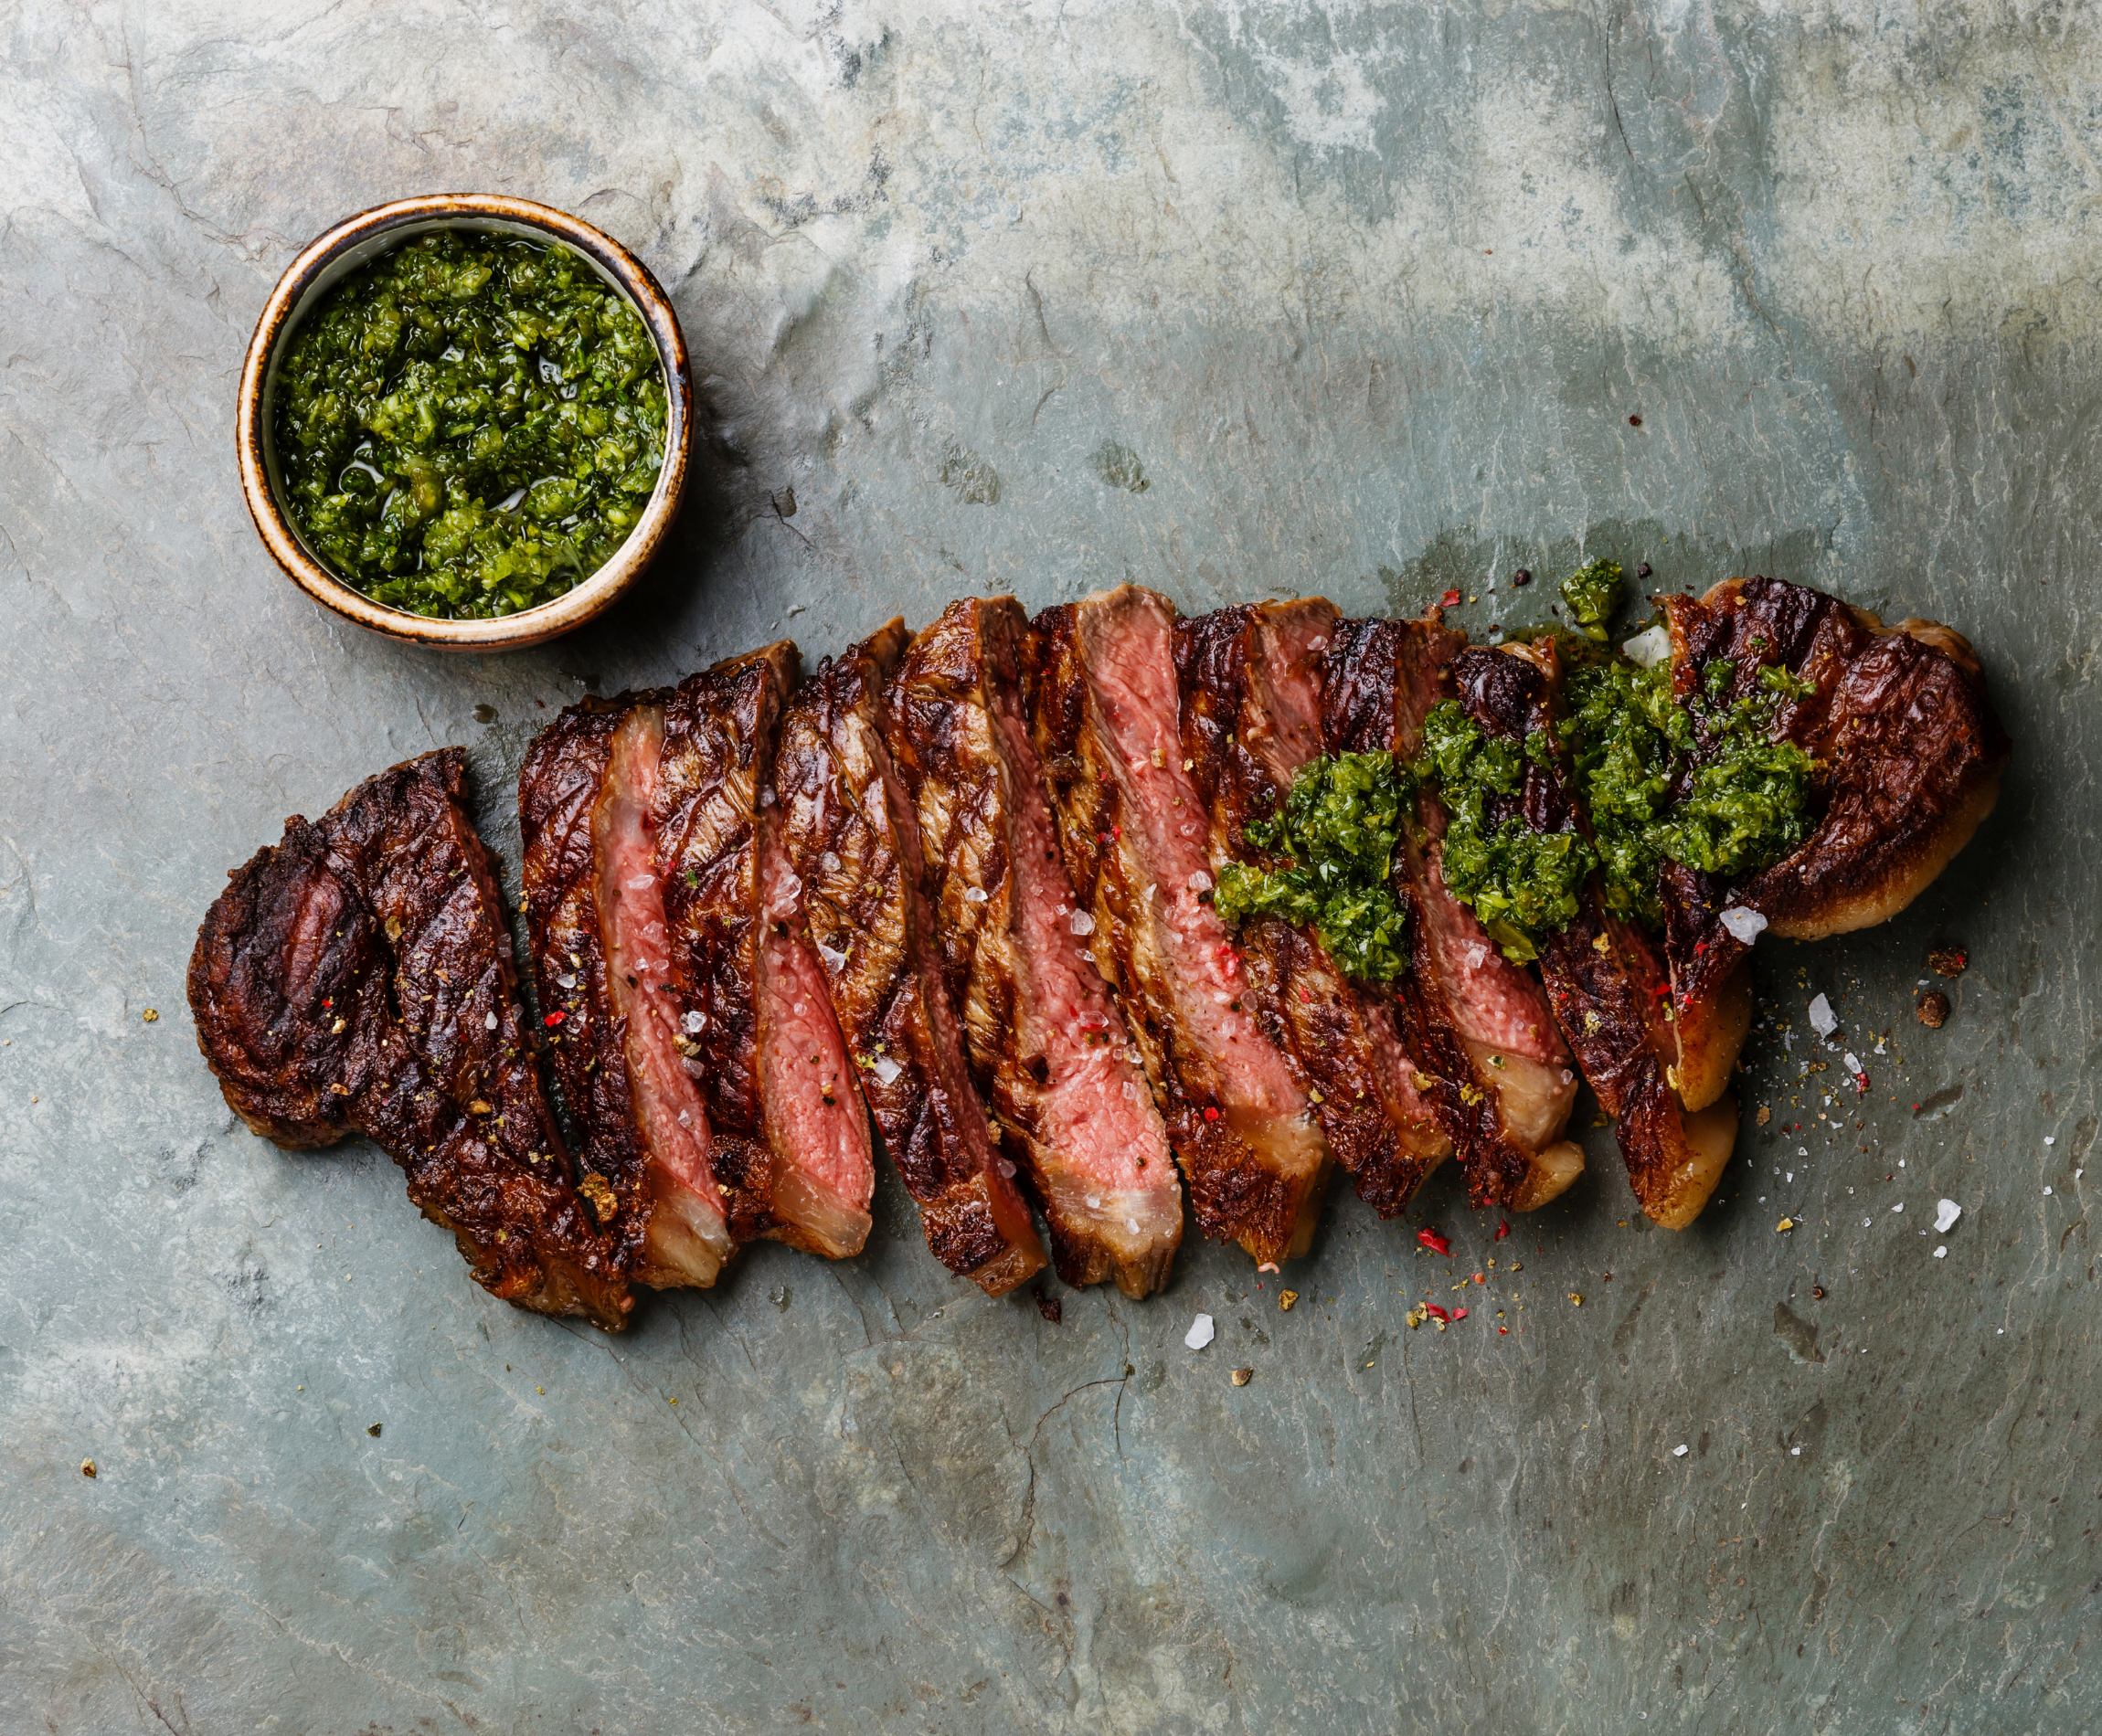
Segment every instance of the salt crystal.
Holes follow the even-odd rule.
[[[1799,1456],[1802,1449],[1799,1445],[1790,1447],[1791,1455],[1796,1456]]]
[[[2050,1196],[2053,1192],[2053,1188],[2047,1185],[2043,1190],[2044,1196]]]
[[[828,850],[822,854],[820,860],[821,866],[827,872],[838,872],[843,865],[842,860],[836,853]]]
[[[1962,1208],[1951,1199],[1942,1198],[1937,1203],[1934,1227],[1937,1233],[1946,1233],[1955,1223],[1961,1214]]]
[[[1768,925],[1766,916],[1745,906],[1732,906],[1720,913],[1719,920],[1725,927],[1740,944],[1751,946]]]
[[[2044,1136],[2043,1141],[2044,1147],[2050,1147],[2054,1146],[2055,1140],[2054,1136]]]
[[[1631,637],[1621,644],[1622,653],[1639,666],[1647,669],[1667,661],[1672,652],[1669,630],[1660,622]]]
[[[974,905],[983,904],[989,901],[989,894],[982,887],[972,886],[966,889],[963,894],[964,902]]]
[[[1085,936],[1094,933],[1096,926],[1095,919],[1088,912],[1077,910],[1072,914],[1068,924],[1069,931],[1076,936]]]
[[[1673,1448],[1673,1455],[1677,1457],[1684,1457],[1690,1450],[1688,1445],[1683,1444]]]
[[[492,1031],[498,1029],[498,1018],[496,1013],[493,1011],[487,1013],[485,1020],[485,1028]]]
[[[654,877],[645,873],[632,876],[622,883],[624,889],[632,892],[645,891],[654,884]]]
[[[1891,1209],[1894,1213],[1901,1213],[1904,1210],[1904,1203],[1901,1201],[1893,1205]]]
[[[1937,1246],[1933,1253],[1933,1257],[1938,1259],[1946,1257],[1948,1250],[1946,1244]]]
[[[1826,995],[1821,992],[1810,1002],[1809,1014],[1810,1023],[1820,1035],[1829,1036],[1837,1027],[1838,1021]]]
[[[1858,1058],[1850,1051],[1843,1054],[1843,1062],[1850,1074],[1861,1074],[1863,1070]]]
[[[1213,1341],[1216,1331],[1214,1318],[1209,1313],[1198,1313],[1184,1339],[1185,1346],[1194,1350],[1202,1350]]]
[[[880,1085],[886,1087],[896,1080],[902,1071],[901,1065],[886,1055],[877,1057],[870,1069]]]
[[[556,979],[557,985],[565,990],[576,988],[578,978],[572,973],[561,973]]]
[[[1208,873],[1200,870],[1191,874],[1187,882],[1188,888],[1192,893],[1200,894],[1212,889],[1215,884]]]
[[[847,954],[844,951],[833,948],[823,942],[817,942],[817,950],[826,965],[835,971],[844,969],[847,961]]]
[[[707,1018],[704,1012],[696,1009],[688,1011],[684,1016],[682,1021],[683,1028],[688,1034],[700,1032],[706,1026]]]

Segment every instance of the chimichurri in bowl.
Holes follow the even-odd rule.
[[[308,594],[367,628],[416,642],[484,649],[544,640],[595,615],[638,575],[667,529],[684,486],[691,389],[675,316],[645,268],[589,224],[526,201],[441,195],[364,213],[315,241],[286,274],[259,325],[243,383],[240,440],[244,489],[265,545]]]

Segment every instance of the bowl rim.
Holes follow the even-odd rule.
[[[236,435],[242,494],[259,535],[278,566],[309,597],[345,620],[399,641],[451,650],[487,651],[539,644],[594,619],[628,589],[660,548],[676,514],[686,483],[692,425],[692,387],[688,355],[675,312],[653,274],[629,250],[595,226],[552,206],[506,195],[430,194],[391,201],[341,219],[303,248],[283,272],[264,305],[244,359],[238,397]],[[305,547],[271,482],[264,402],[273,368],[312,301],[353,268],[344,257],[392,235],[502,224],[547,236],[582,256],[632,303],[653,334],[664,377],[667,404],[666,451],[657,483],[637,524],[610,559],[566,595],[492,620],[425,617],[377,602],[336,576]]]

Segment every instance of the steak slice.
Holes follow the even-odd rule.
[[[1094,918],[1095,957],[1121,996],[1127,1021],[1147,1064],[1199,1223],[1210,1236],[1236,1240],[1264,1265],[1304,1253],[1315,1226],[1328,1165],[1327,1145],[1291,1064],[1258,1019],[1253,981],[1215,910],[1202,896],[1212,885],[1208,813],[1181,743],[1173,605],[1151,590],[1127,586],[1046,611],[1033,623],[1024,653],[1036,748],[1054,798],[1067,868],[1084,909]]]
[[[1751,999],[1748,943],[1720,920],[1726,908],[1756,912],[1778,937],[1810,940],[1876,924],[1904,909],[1961,850],[1993,808],[2012,747],[1991,705],[1980,662],[1967,640],[1941,624],[1909,619],[1894,630],[1825,594],[1768,577],[1726,579],[1698,599],[1684,595],[1661,599],[1671,634],[1673,690],[1687,694],[1715,658],[1735,662],[1727,699],[1757,692],[1761,667],[1774,664],[1812,684],[1809,695],[1781,701],[1774,729],[1812,756],[1814,826],[1799,847],[1768,869],[1726,887],[1681,866],[1667,864],[1661,884],[1666,919],[1664,947],[1679,1021],[1678,1085],[1690,1105],[1711,1100],[1724,1089],[1749,1023]]]
[[[1679,1051],[1663,959],[1647,934],[1609,916],[1596,873],[1587,882],[1572,921],[1540,942],[1539,960],[1551,1004],[1587,1080],[1614,1124],[1633,1191],[1644,1212],[1665,1228],[1683,1228],[1696,1216],[1713,1192],[1734,1147],[1738,1106],[1726,1093],[1690,1113],[1673,1086]],[[1486,734],[1523,742],[1534,732],[1555,744],[1562,672],[1553,641],[1545,640],[1495,651],[1468,650],[1452,665],[1461,705]],[[1513,817],[1538,832],[1587,831],[1571,790],[1566,757],[1559,747],[1547,758],[1528,757],[1520,794],[1491,804],[1492,825]]]
[[[281,841],[238,869],[206,916],[189,967],[187,986],[201,1049],[231,1106],[254,1132],[291,1149],[319,1149],[356,1134],[371,1138],[404,1169],[409,1197],[428,1218],[451,1231],[477,1281],[501,1298],[547,1314],[581,1314],[610,1330],[625,1324],[635,1238],[618,1219],[604,1229],[575,1182],[521,1026],[511,954],[490,859],[461,805],[463,751],[450,747],[404,763],[357,786],[317,822],[292,816]]]
[[[578,1133],[581,1167],[599,1180],[598,1200],[636,1246],[635,1277],[653,1286],[710,1286],[734,1248],[714,1175],[711,1131],[704,1099],[682,1064],[677,1010],[670,1001],[663,897],[653,866],[650,811],[658,778],[667,696],[662,692],[583,701],[567,710],[532,743],[521,769],[519,789],[526,912],[540,1006],[552,1029],[547,1050],[554,1076]]]
[[[942,1264],[998,1297],[1027,1280],[1046,1263],[1040,1242],[970,1074],[960,1021],[949,1000],[913,807],[881,738],[878,713],[883,684],[900,661],[909,636],[896,619],[836,660],[827,660],[784,707],[774,777],[788,867],[802,887],[808,926],[861,1086],[894,1163],[919,1209],[929,1248]]]
[[[1111,993],[1088,951],[1090,919],[1076,902],[1023,706],[1019,655],[1027,619],[1013,598],[956,601],[912,643],[885,693],[882,736],[915,807],[951,1005],[961,1009],[973,1077],[1022,1158],[1049,1225],[1054,1263],[1065,1282],[1082,1286],[1113,1276],[1122,1293],[1138,1299],[1163,1286],[1183,1232],[1182,1192],[1164,1127]]]
[[[788,866],[773,780],[777,727],[801,659],[786,640],[723,662],[684,682],[665,704],[660,767],[648,810],[653,850],[649,867],[660,890],[674,1020],[685,1069],[706,1102],[715,1175],[736,1242],[770,1237],[833,1258],[859,1252],[867,1238],[874,1173],[867,1115],[855,1084],[823,972],[807,934],[801,884]]]
[[[1351,1175],[1360,1195],[1385,1217],[1400,1213],[1429,1171],[1453,1149],[1418,1090],[1386,990],[1347,980],[1312,931],[1272,916],[1243,922],[1236,939],[1249,973],[1258,1021],[1294,1067],[1335,1158]],[[1268,820],[1280,809],[1299,769],[1322,754],[1322,657],[1341,615],[1325,598],[1234,607],[1176,624],[1184,753],[1210,815],[1210,852],[1215,865],[1233,859],[1269,869],[1279,864],[1246,837],[1249,821]]]
[[[1401,847],[1401,878],[1410,915],[1411,972],[1394,996],[1404,1044],[1419,1072],[1416,1084],[1454,1145],[1474,1203],[1530,1212],[1557,1196],[1582,1172],[1582,1149],[1561,1137],[1574,1104],[1576,1079],[1542,988],[1530,973],[1509,962],[1444,884],[1440,864],[1445,817],[1435,798],[1424,791]],[[1338,622],[1324,661],[1323,735],[1329,751],[1389,751],[1407,762],[1421,751],[1423,721],[1434,705],[1450,694],[1449,664],[1466,645],[1434,609],[1419,620]]]

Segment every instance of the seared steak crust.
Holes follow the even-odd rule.
[[[1428,791],[1423,793],[1401,849],[1401,888],[1408,907],[1412,967],[1395,996],[1403,1043],[1419,1072],[1415,1082],[1460,1157],[1473,1203],[1532,1210],[1558,1195],[1582,1170],[1581,1152],[1560,1137],[1574,1100],[1574,1079],[1545,997],[1532,977],[1505,961],[1472,916],[1445,888],[1440,869],[1444,813]],[[1423,721],[1434,704],[1451,695],[1449,666],[1466,644],[1434,610],[1420,621],[1340,621],[1324,661],[1323,734],[1329,751],[1390,751],[1406,761],[1420,752]]]
[[[1077,909],[1020,699],[1019,645],[1028,624],[1018,604],[1009,598],[959,600],[914,641],[886,692],[882,735],[916,809],[951,1004],[961,1010],[974,1077],[1020,1156],[1050,1227],[1053,1256],[1061,1278],[1078,1286],[1111,1278],[1137,1299],[1163,1286],[1182,1233],[1182,1192],[1162,1126],[1115,1004],[1072,922]]]
[[[362,783],[317,823],[293,816],[281,841],[239,868],[205,918],[188,972],[188,990],[202,1051],[232,1107],[254,1131],[291,1149],[320,1148],[361,1134],[387,1150],[405,1170],[409,1196],[426,1216],[451,1231],[476,1279],[496,1296],[542,1312],[584,1314],[609,1329],[625,1324],[633,1245],[619,1226],[603,1232],[577,1191],[522,1028],[509,948],[490,860],[460,803],[464,754],[451,747],[407,762]]]
[[[1661,598],[1672,638],[1673,687],[1689,693],[1713,658],[1736,662],[1730,698],[1756,692],[1761,666],[1776,665],[1813,684],[1810,695],[1781,703],[1775,727],[1818,762],[1812,795],[1819,817],[1810,836],[1784,860],[1725,890],[1680,868],[1665,873],[1666,948],[1676,998],[1697,1032],[1715,1008],[1728,1007],[1748,948],[1718,922],[1721,910],[1734,906],[1758,912],[1778,937],[1808,940],[1873,925],[1902,910],[1965,845],[1994,805],[2012,746],[1988,696],[1981,668],[1967,640],[1940,624],[1910,619],[1894,630],[1819,591],[1755,576],[1724,581],[1700,598],[1683,596]],[[1721,1085],[1743,1037],[1742,1019],[1736,1029],[1682,1063],[1682,1078],[1693,1096]]]
[[[1053,796],[1067,869],[1081,905],[1093,918],[1094,957],[1120,996],[1127,1024],[1145,1061],[1199,1223],[1209,1236],[1236,1240],[1261,1264],[1303,1254],[1317,1218],[1328,1153],[1302,1088],[1245,1002],[1256,991],[1216,918],[1179,869],[1185,860],[1208,860],[1209,823],[1196,789],[1172,753],[1178,742],[1171,606],[1152,593],[1129,586],[1043,612],[1032,623],[1024,655],[1036,752]],[[1148,754],[1138,748],[1149,729],[1162,738]]]
[[[662,768],[653,808],[676,1005],[700,1016],[683,1032],[690,1067],[707,1106],[715,1174],[733,1238],[740,1244],[770,1235],[780,1227],[772,1209],[773,1159],[766,1135],[759,1072],[760,902],[758,845],[759,796],[770,769],[775,725],[798,669],[795,646],[784,640],[687,678],[668,701]]]
[[[836,660],[827,660],[789,702],[782,719],[774,782],[790,866],[802,884],[811,931],[861,1086],[895,1165],[918,1204],[929,1249],[946,1266],[996,1296],[1040,1271],[1045,1258],[1027,1209],[998,1153],[984,1106],[972,1086],[959,1020],[950,1001],[913,807],[882,740],[878,718],[882,687],[901,659],[909,635],[897,619]]]
[[[1360,1196],[1386,1217],[1401,1212],[1425,1177],[1452,1148],[1415,1086],[1385,995],[1348,982],[1311,932],[1267,916],[1242,924],[1236,940],[1247,968],[1258,1021],[1291,1063],[1315,1109],[1332,1153],[1351,1174]],[[1247,841],[1246,827],[1278,812],[1299,767],[1321,753],[1321,662],[1340,613],[1323,599],[1233,607],[1176,623],[1184,747],[1210,814],[1212,857],[1275,867],[1275,859]]]
[[[1581,895],[1577,916],[1540,945],[1540,964],[1553,1008],[1587,1080],[1614,1123],[1632,1188],[1645,1213],[1665,1227],[1681,1228],[1693,1220],[1711,1195],[1733,1147],[1737,1118],[1736,1102],[1725,1095],[1690,1116],[1673,1087],[1678,1048],[1662,958],[1648,936],[1609,917],[1594,875]],[[1452,666],[1462,704],[1486,733],[1522,741],[1531,731],[1552,731],[1558,705],[1560,669],[1551,640],[1493,651],[1469,650]],[[1543,762],[1528,757],[1522,791],[1491,810],[1492,824],[1514,816],[1537,832],[1563,832],[1585,830],[1560,757]]]

